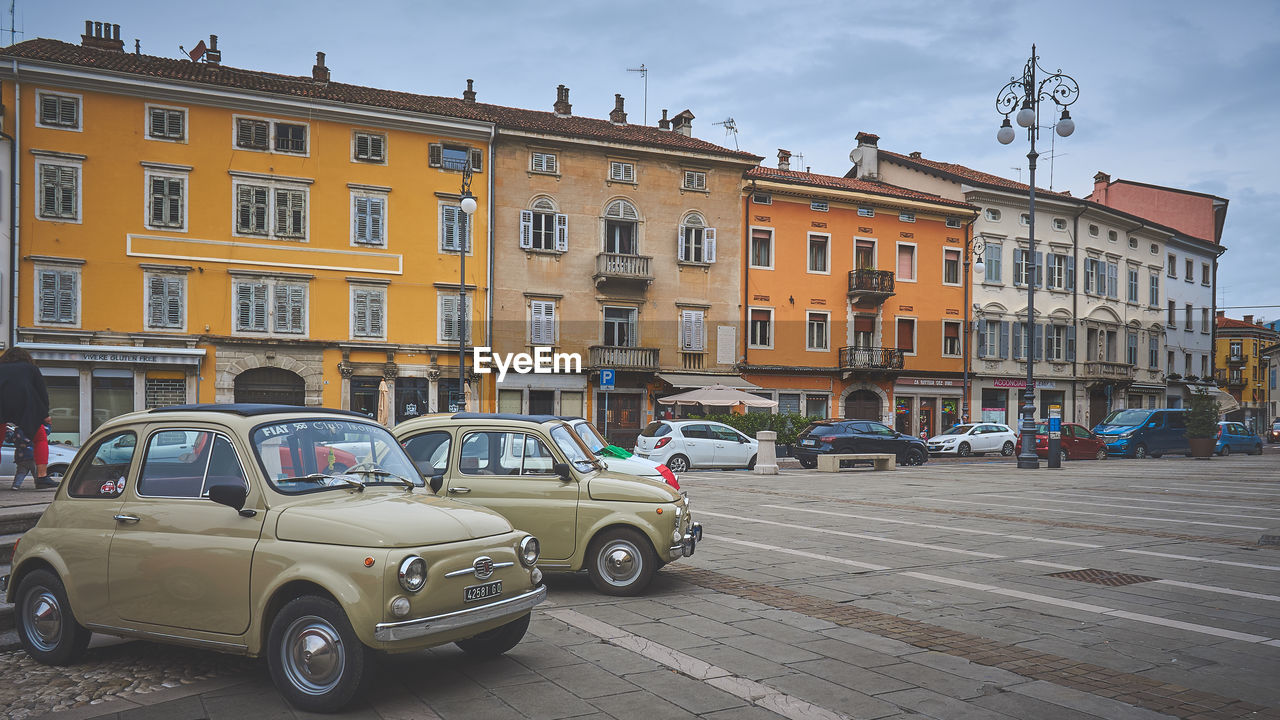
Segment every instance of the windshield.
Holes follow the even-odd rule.
[[[958,425],[946,430],[945,435],[963,435],[968,433],[975,426],[971,425]]]
[[[576,435],[568,430],[565,426],[559,425],[552,428],[550,432],[552,439],[570,462],[580,471],[591,471],[597,469],[596,463]]]
[[[655,421],[648,424],[640,434],[644,437],[661,437],[666,435],[671,432],[671,426],[663,422]]]
[[[295,494],[337,487],[361,487],[369,485],[404,484],[423,485],[423,480],[399,444],[385,428],[369,423],[326,418],[296,420],[267,424],[254,429],[251,438],[255,454],[273,488],[285,494]]]
[[[1104,421],[1103,424],[1108,425],[1131,426],[1140,425],[1147,419],[1149,412],[1144,410],[1130,409],[1112,412]]]
[[[599,454],[608,443],[605,439],[593,425],[584,420],[574,423],[572,426],[578,436],[593,454]]]
[[[824,423],[811,423],[799,434],[804,435],[809,435],[818,434],[824,432],[834,432],[836,428],[832,425]]]

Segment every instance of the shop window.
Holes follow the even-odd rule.
[[[805,402],[805,415],[811,417],[826,418],[828,415],[829,397],[825,395],[806,395]]]
[[[580,417],[585,417],[585,410],[583,402],[585,394],[580,391],[560,391],[560,414],[565,416]]]
[[[400,422],[429,412],[429,397],[430,383],[428,379],[415,377],[400,377],[395,380],[395,422]]]
[[[783,393],[779,392],[777,399],[778,404],[777,409],[778,414],[799,414],[801,405],[801,395],[798,393]]]
[[[92,416],[91,429],[95,430],[103,423],[110,419],[134,410],[133,370],[111,370],[94,370],[92,380]]]
[[[381,377],[354,376],[350,381],[350,410],[372,418],[377,417],[378,399],[378,390]]]
[[[529,406],[528,413],[538,415],[555,415],[555,390],[529,390]]]

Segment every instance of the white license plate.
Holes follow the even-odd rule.
[[[637,449],[634,454],[641,457],[647,457],[650,453],[646,450]]]
[[[804,439],[801,441],[801,445],[806,446],[815,446],[817,443],[817,441],[810,439]]]
[[[464,602],[472,602],[495,597],[501,594],[502,590],[502,581],[495,581],[481,585],[469,586],[464,589]]]

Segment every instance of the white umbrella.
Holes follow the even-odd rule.
[[[693,389],[685,392],[660,398],[657,401],[662,404],[677,405],[735,406],[740,404],[751,407],[773,408],[778,405],[776,401],[754,395],[738,389],[716,384]]]

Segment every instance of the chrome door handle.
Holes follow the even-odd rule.
[[[452,494],[467,494],[471,492],[471,489],[467,487],[452,487],[447,491]]]
[[[140,518],[136,516],[123,514],[117,514],[113,516],[117,522],[124,523],[136,523],[140,521]]]

